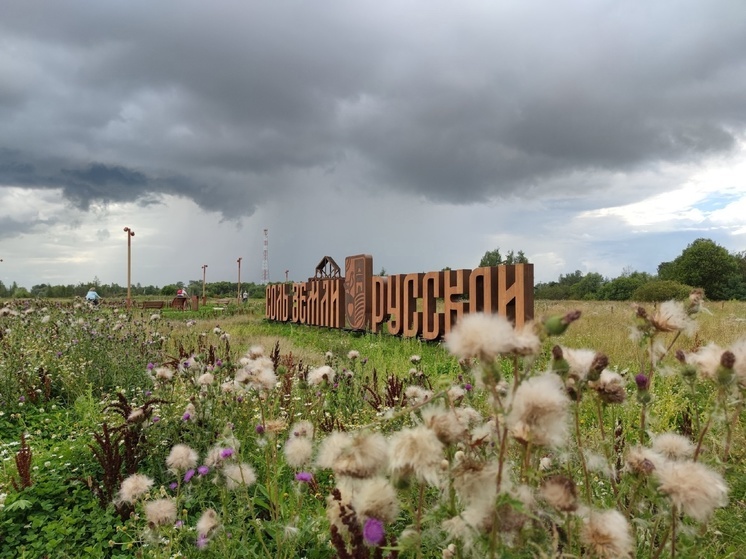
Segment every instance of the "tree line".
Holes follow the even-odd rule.
[[[555,300],[634,300],[647,301],[686,297],[692,288],[702,288],[709,300],[746,300],[746,251],[732,253],[710,239],[699,238],[687,246],[678,257],[669,262],[660,262],[655,275],[626,268],[618,278],[607,278],[596,272],[583,273],[579,270],[559,276],[557,281],[537,283],[534,289],[535,298]],[[52,285],[44,283],[32,286],[30,290],[13,283],[8,287],[0,280],[0,298],[60,298],[83,297],[91,286],[95,286],[99,295],[105,298],[126,297],[127,288],[114,283],[104,284],[95,278],[90,282],[65,285]],[[185,287],[190,295],[202,295],[202,280],[191,280],[187,283],[179,282],[161,287],[137,283],[131,286],[132,296],[175,296],[177,289]],[[479,267],[506,264],[530,263],[523,251],[509,251],[503,256],[498,248],[486,252],[479,263]],[[237,282],[220,281],[205,284],[205,296],[215,298],[228,298],[237,295]],[[251,298],[264,298],[265,285],[248,282],[241,285]]]
[[[32,286],[30,290],[24,287],[18,286],[15,281],[8,287],[0,280],[0,298],[68,298],[85,296],[91,286],[95,287],[98,294],[104,298],[127,298],[127,287],[115,283],[105,284],[95,278],[91,281],[65,285],[53,285],[44,283]],[[170,297],[175,296],[178,289],[186,287],[189,295],[202,295],[202,280],[191,280],[188,285],[183,282],[179,282],[161,287],[150,285],[144,286],[139,283],[129,286],[132,297],[143,296],[159,296]],[[205,284],[205,296],[215,298],[227,298],[236,296],[238,287],[237,282],[220,281]],[[264,298],[264,285],[251,282],[241,284],[241,290],[247,292],[250,298]]]
[[[559,276],[557,281],[537,283],[534,289],[535,299],[566,300],[629,300],[652,301],[686,297],[693,288],[702,288],[709,300],[746,300],[746,251],[732,253],[710,239],[699,238],[687,246],[678,257],[669,262],[661,262],[657,268],[657,275],[625,269],[619,277],[609,279],[596,272],[584,273],[579,271]],[[529,263],[528,259],[522,251],[515,253],[511,251],[503,258],[497,249],[492,251],[487,251],[480,262],[480,266],[492,266],[502,264]]]

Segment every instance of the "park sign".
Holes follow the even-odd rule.
[[[419,337],[426,340],[437,340],[446,335],[463,315],[476,312],[495,313],[505,316],[517,326],[521,326],[533,318],[533,264],[519,264],[433,272],[374,276],[372,256],[364,254],[346,257],[345,262],[345,276],[341,277],[340,268],[331,257],[325,256],[316,268],[316,276],[303,283],[281,283],[267,285],[265,295],[265,316],[269,320],[353,330],[380,332],[385,328],[389,334],[407,337]]]

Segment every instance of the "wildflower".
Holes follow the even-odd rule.
[[[472,408],[468,407],[462,408],[447,408],[441,404],[438,405],[432,404],[422,410],[422,415],[423,423],[434,431],[442,443],[447,444],[454,444],[469,439],[469,429],[470,425],[481,420],[481,415]]]
[[[268,392],[275,388],[277,381],[277,377],[274,368],[274,364],[271,359],[264,357],[260,357],[256,359],[242,359],[243,368],[236,373],[235,378],[236,383],[257,391],[263,391]]]
[[[208,474],[210,469],[207,465],[202,465],[197,468],[197,473],[198,473],[200,477],[202,477]]]
[[[480,313],[465,315],[446,337],[446,345],[451,353],[462,359],[478,358],[482,363],[491,363],[499,356],[505,354],[532,354],[538,352],[540,345],[540,340],[528,330],[517,335],[508,319],[501,315]]]
[[[144,420],[145,418],[144,412],[142,408],[136,408],[128,416],[126,421],[129,423],[138,423]]]
[[[361,480],[356,486],[352,499],[352,505],[358,516],[361,521],[366,518],[375,518],[387,522],[393,522],[399,514],[399,507],[396,490],[386,478],[376,476],[372,478]]]
[[[595,390],[602,402],[609,404],[619,404],[624,402],[626,398],[626,391],[624,387],[624,382],[621,376],[617,373],[608,370],[604,370],[597,381],[593,383],[592,388]]]
[[[220,455],[221,459],[226,459],[232,457],[234,454],[234,450],[231,448],[225,448],[221,450]]]
[[[412,355],[410,358],[410,362],[413,364],[418,365],[421,361],[421,356],[419,355]]]
[[[313,450],[312,440],[304,437],[290,437],[284,447],[284,454],[288,465],[295,468],[303,466],[311,461]]]
[[[313,479],[313,474],[309,472],[299,472],[295,474],[295,480],[301,482],[306,483],[310,483]]]
[[[666,462],[657,467],[654,474],[659,482],[659,490],[670,498],[672,503],[681,511],[695,520],[701,522],[707,521],[717,507],[725,506],[728,501],[728,487],[721,475],[710,468],[700,463],[688,461],[686,462]]]
[[[634,550],[634,542],[627,519],[618,510],[610,509],[603,511],[593,511],[585,518],[581,535],[581,539],[592,555],[604,559],[619,559],[631,557]]]
[[[689,459],[693,456],[695,449],[694,444],[687,438],[681,435],[674,433],[663,433],[653,438],[652,449],[666,458],[670,460],[685,460]]]
[[[396,478],[406,478],[413,475],[418,479],[432,485],[438,485],[440,480],[441,464],[444,457],[444,448],[434,431],[424,426],[403,429],[393,435],[390,444],[390,470]]]
[[[564,391],[561,380],[557,375],[546,373],[539,376],[530,378],[519,385],[515,393],[506,419],[506,423],[512,435],[521,442],[543,446],[558,447],[564,444],[568,436],[567,416],[569,401]]]
[[[197,539],[196,543],[195,544],[197,548],[201,550],[206,548],[207,545],[209,540],[208,539],[206,535],[200,534]]]
[[[229,464],[224,467],[223,472],[226,483],[226,487],[230,490],[235,489],[241,485],[251,486],[256,480],[256,475],[251,465],[244,463],[238,464]]]
[[[255,430],[256,434],[260,435],[264,434],[265,430],[265,429],[264,425],[260,424],[258,424],[255,426]]]
[[[555,336],[563,334],[569,325],[580,318],[581,314],[579,310],[569,312],[562,316],[556,315],[549,317],[543,321],[543,325],[546,333],[551,336]]]
[[[679,331],[689,336],[693,335],[697,329],[697,323],[692,319],[684,308],[681,302],[670,300],[659,305],[654,316],[649,320],[655,329],[660,332],[670,332]]]
[[[405,395],[409,404],[413,406],[421,404],[428,401],[432,398],[433,392],[416,385],[411,385],[413,386],[408,386],[405,390]]]
[[[646,374],[640,373],[635,376],[635,381],[637,388],[637,401],[643,405],[647,405],[652,399],[652,398],[649,392],[650,384],[650,379]]]
[[[219,524],[217,512],[213,509],[206,509],[202,514],[196,525],[196,529],[199,536],[209,537]]]
[[[353,361],[359,358],[360,356],[359,352],[356,350],[350,350],[347,355],[348,359]]]
[[[379,545],[383,542],[385,535],[383,524],[380,520],[373,518],[369,518],[365,523],[363,527],[363,535],[364,539],[367,544],[375,546]]]
[[[325,365],[318,368],[312,369],[308,374],[307,382],[311,386],[318,386],[325,383],[330,384],[334,382],[335,372],[329,365]]]
[[[145,506],[145,511],[146,517],[149,523],[155,526],[170,524],[174,523],[176,521],[177,511],[175,502],[171,499],[159,499],[149,502]]]
[[[629,450],[625,459],[625,470],[636,474],[649,475],[655,470],[658,465],[662,464],[665,460],[663,456],[653,450],[637,445]]]
[[[153,485],[154,481],[146,476],[141,474],[134,474],[123,480],[119,493],[119,501],[133,504],[140,497],[146,493]]]
[[[172,380],[174,373],[172,370],[166,367],[159,367],[155,369],[155,375],[157,379],[161,380],[168,381]]]
[[[214,380],[214,375],[210,373],[203,373],[197,380],[197,384],[203,386],[212,384]]]
[[[576,510],[578,506],[577,497],[577,491],[575,483],[572,479],[561,475],[555,475],[544,480],[541,487],[541,495],[548,504],[558,511],[563,512],[571,512]]]
[[[304,420],[295,423],[291,428],[291,431],[294,437],[300,437],[305,438],[312,439],[314,434],[314,428],[312,423],[308,421]]]
[[[323,468],[331,468],[337,476],[343,475],[355,478],[364,478],[371,477],[387,466],[388,454],[388,446],[383,436],[377,433],[373,434],[362,432],[351,434],[339,432],[334,432],[322,441],[316,464]]]
[[[186,407],[183,415],[182,416],[182,420],[184,421],[188,421],[195,418],[196,416],[196,409],[193,404],[189,403]]]
[[[192,468],[190,468],[185,472],[184,477],[184,482],[187,483],[190,481],[195,474],[196,470]]]
[[[166,464],[171,472],[175,472],[187,470],[196,466],[198,459],[198,453],[187,445],[183,444],[176,444],[171,450],[166,460]]]

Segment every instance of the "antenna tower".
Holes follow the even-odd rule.
[[[264,233],[263,250],[262,273],[263,283],[269,283],[268,257],[268,230],[266,227],[263,231]]]

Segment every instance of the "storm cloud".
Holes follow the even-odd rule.
[[[59,191],[69,205],[83,212],[98,204],[158,205],[175,196],[236,223],[315,192],[352,199],[387,196],[416,203],[467,206],[537,201],[593,209],[612,199],[619,205],[680,187],[681,169],[740,152],[746,127],[746,5],[742,0],[629,2],[568,0],[563,2],[478,0],[471,2],[405,0],[396,2],[300,1],[274,2],[185,0],[112,2],[39,0],[6,4],[0,26],[0,187]]]

